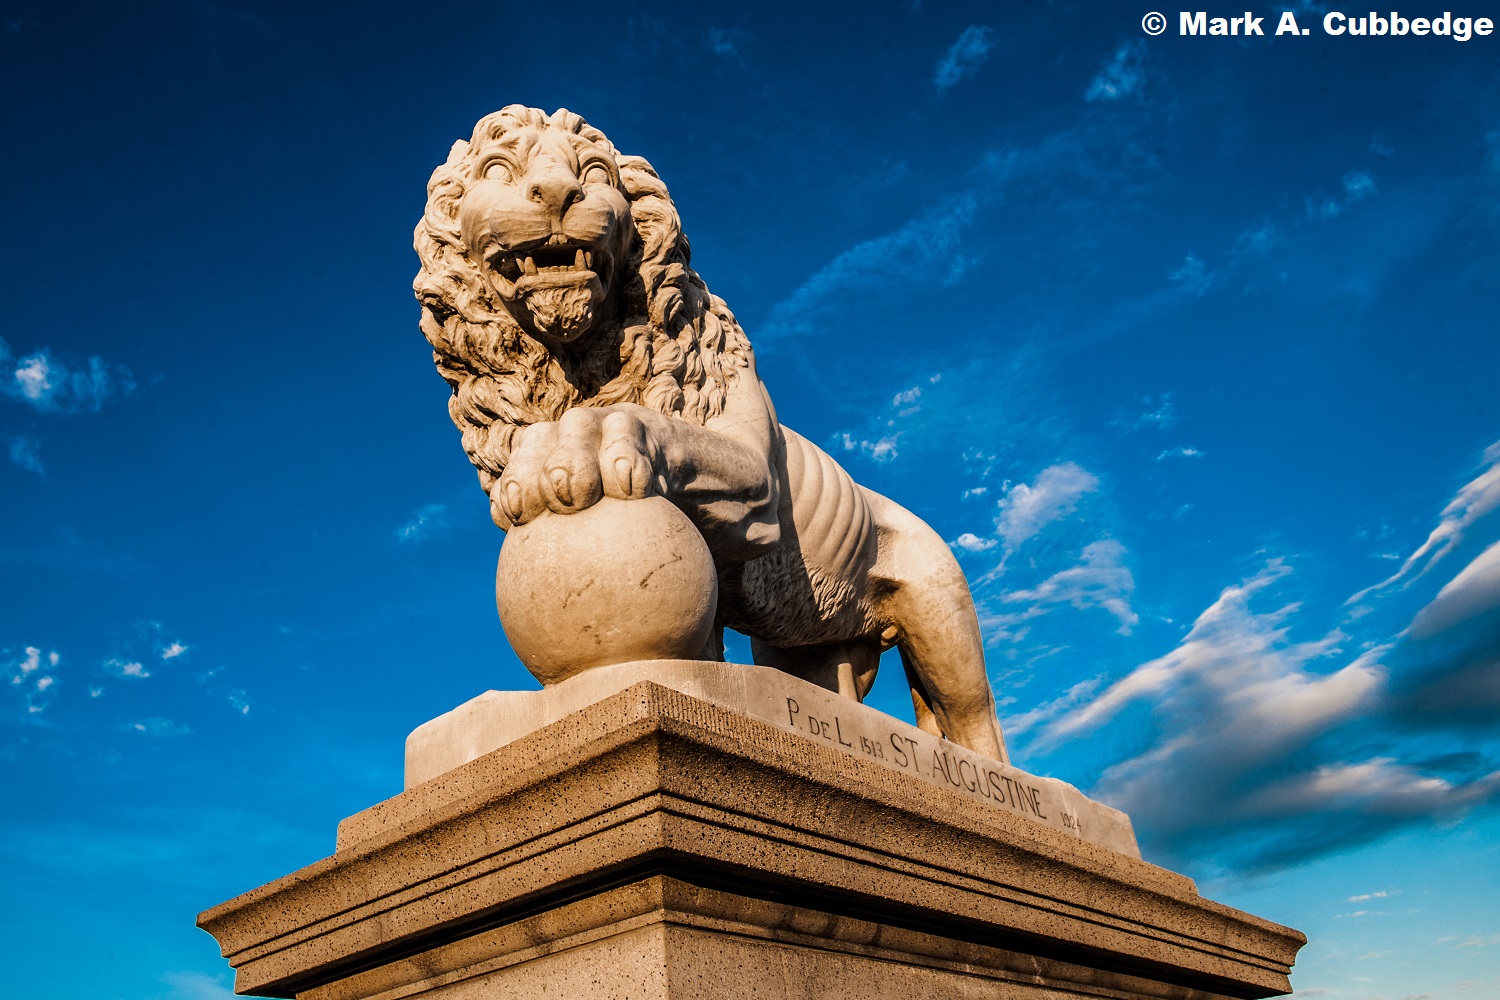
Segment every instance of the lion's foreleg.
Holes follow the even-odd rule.
[[[558,421],[532,425],[519,434],[508,465],[490,492],[511,524],[525,524],[545,512],[567,514],[586,509],[605,496],[629,500],[659,494],[678,506],[699,528],[717,560],[743,560],[759,554],[779,539],[778,501],[780,492],[771,443],[749,442],[632,404],[618,404],[606,407],[570,409]]]

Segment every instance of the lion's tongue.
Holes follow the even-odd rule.
[[[526,294],[526,306],[539,333],[558,340],[570,341],[588,329],[593,319],[593,295],[588,283],[530,289]]]

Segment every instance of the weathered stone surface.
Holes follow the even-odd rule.
[[[608,498],[572,516],[544,515],[511,530],[502,549],[497,572],[496,597],[506,635],[517,655],[544,684],[558,683],[603,665],[660,656],[701,658],[716,650],[714,635],[717,584],[712,557],[694,525],[664,498],[651,497],[630,503]],[[650,630],[641,628],[646,620],[654,623]]]
[[[1190,880],[837,747],[647,681],[637,683],[344,821],[335,855],[203,913],[198,921],[220,941],[241,992],[335,1000],[415,996],[796,997],[841,995],[999,997],[1263,997],[1286,991],[1288,968],[1304,939],[1296,932],[1200,898]]]
[[[1071,785],[1056,779],[1039,777],[978,754],[825,689],[767,667],[707,661],[658,660],[600,667],[538,692],[488,692],[419,727],[408,737],[406,749],[406,784],[409,789],[646,679],[786,730],[851,756],[910,774],[920,780],[1107,848],[1140,857],[1129,816],[1088,798]]]

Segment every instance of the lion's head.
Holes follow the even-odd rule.
[[[689,267],[689,247],[667,189],[645,159],[618,154],[605,136],[572,113],[510,106],[479,121],[469,142],[459,141],[429,181],[426,211],[414,234],[421,267],[413,286],[422,305],[421,328],[432,346],[439,371],[454,389],[449,409],[486,491],[504,468],[516,429],[540,421],[555,420],[570,407],[633,402],[700,423],[722,411],[726,388],[751,362],[750,346],[730,312]]]

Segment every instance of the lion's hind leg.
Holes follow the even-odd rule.
[[[973,750],[1005,762],[1007,757],[984,661],[983,643],[975,607],[961,568],[941,537],[917,517],[879,494],[866,490],[878,524],[880,552],[873,577],[880,582],[878,615],[892,627],[911,689],[918,725]]]

